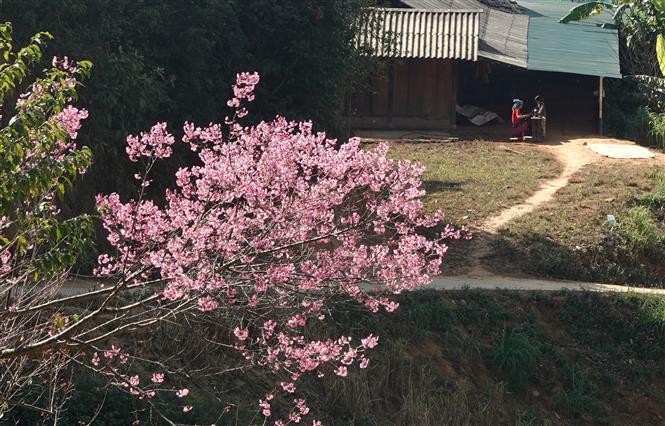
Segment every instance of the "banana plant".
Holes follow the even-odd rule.
[[[639,21],[651,33],[655,34],[655,51],[661,73],[665,76],[665,0],[615,0],[613,1],[587,1],[572,8],[565,16],[560,19],[560,23],[566,23],[585,20],[606,10],[614,12],[614,21],[620,25],[625,17]]]

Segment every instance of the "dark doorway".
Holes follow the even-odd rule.
[[[495,112],[507,123],[510,119],[512,100],[516,98],[523,99],[526,113],[534,107],[534,96],[539,95],[544,97],[547,107],[549,133],[570,134],[583,134],[596,133],[598,128],[598,77],[552,72],[528,71],[522,68],[496,62],[481,60],[474,63],[461,63],[458,68],[458,91],[457,96],[459,105],[472,104]]]

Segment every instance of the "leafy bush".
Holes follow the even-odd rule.
[[[638,206],[629,209],[620,222],[619,230],[620,234],[624,237],[629,249],[635,249],[647,253],[655,252],[660,246],[662,241],[662,237],[659,233],[658,227],[652,213],[647,207],[642,206]]]
[[[455,313],[449,305],[442,302],[428,302],[409,306],[408,311],[408,316],[410,320],[419,330],[436,331],[444,331],[450,329],[455,320]]]
[[[572,416],[579,417],[588,413],[599,413],[600,406],[596,397],[595,398],[596,387],[577,366],[573,366],[566,369],[564,378],[566,386],[565,390],[559,397],[558,403],[566,413]]]
[[[507,376],[509,388],[514,391],[520,392],[524,390],[529,382],[537,365],[538,357],[540,353],[539,347],[534,340],[529,324],[506,329],[502,336],[496,341],[493,349],[490,355],[491,359],[491,366],[499,373]]]
[[[628,76],[623,79],[608,81],[608,86],[606,102],[607,106],[605,129],[607,133],[615,136],[638,141],[641,145],[665,147],[665,79],[646,76]]]
[[[636,201],[638,205],[642,205],[647,207],[653,211],[657,216],[661,210],[665,210],[665,175],[660,169],[654,172],[655,185],[654,189],[650,192],[637,197]]]

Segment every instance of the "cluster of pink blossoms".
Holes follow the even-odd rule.
[[[167,127],[166,123],[158,123],[152,127],[149,133],[141,133],[140,137],[130,135],[127,139],[127,146],[126,151],[131,161],[137,162],[142,157],[159,159],[169,157],[172,153],[171,145],[173,145],[175,141],[174,137],[167,132]]]
[[[70,105],[62,111],[56,116],[56,120],[60,123],[67,132],[72,140],[77,139],[79,131],[81,127],[81,121],[88,118],[88,111],[84,109],[79,109]]]
[[[163,280],[162,295],[168,301],[190,301],[208,315],[233,309],[239,322],[231,327],[236,349],[252,364],[268,367],[282,378],[281,392],[292,394],[301,375],[313,372],[320,377],[329,372],[344,378],[354,364],[366,369],[370,360],[363,354],[378,343],[377,337],[369,336],[355,345],[350,337],[320,340],[305,338],[304,328],[312,321],[324,320],[332,301],[342,296],[352,298],[372,311],[394,311],[399,305],[388,296],[426,286],[438,272],[447,248],[444,239],[460,237],[460,233],[447,226],[435,233],[444,216],[423,215],[421,176],[424,168],[411,162],[388,160],[386,144],[366,151],[357,139],[341,144],[313,131],[311,123],[295,123],[279,117],[249,128],[230,122],[227,132],[217,123],[201,129],[186,122],[183,140],[197,153],[201,164],[178,170],[175,189],[166,191],[164,208],[148,200],[121,201],[117,194],[98,196],[97,203],[116,255],[100,257],[100,272],[128,276],[158,276]],[[134,162],[140,157],[163,158],[169,155],[174,139],[160,123],[148,134],[129,138],[127,151]],[[253,90],[259,79],[258,74],[240,73],[229,105],[240,109],[242,101],[253,101]],[[309,411],[303,403],[295,407],[290,421],[297,421]],[[272,394],[259,402],[264,415],[271,416]]]

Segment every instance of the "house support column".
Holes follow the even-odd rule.
[[[599,128],[599,135],[604,135],[603,113],[604,99],[605,95],[604,90],[604,77],[600,75],[599,80],[598,100],[599,108],[598,124]]]
[[[388,79],[389,77],[388,88],[388,104],[387,108],[388,118],[387,116],[388,123],[388,127],[392,129],[393,122],[393,118],[395,111],[395,103],[394,99],[395,95],[395,60],[390,60],[389,64]]]

